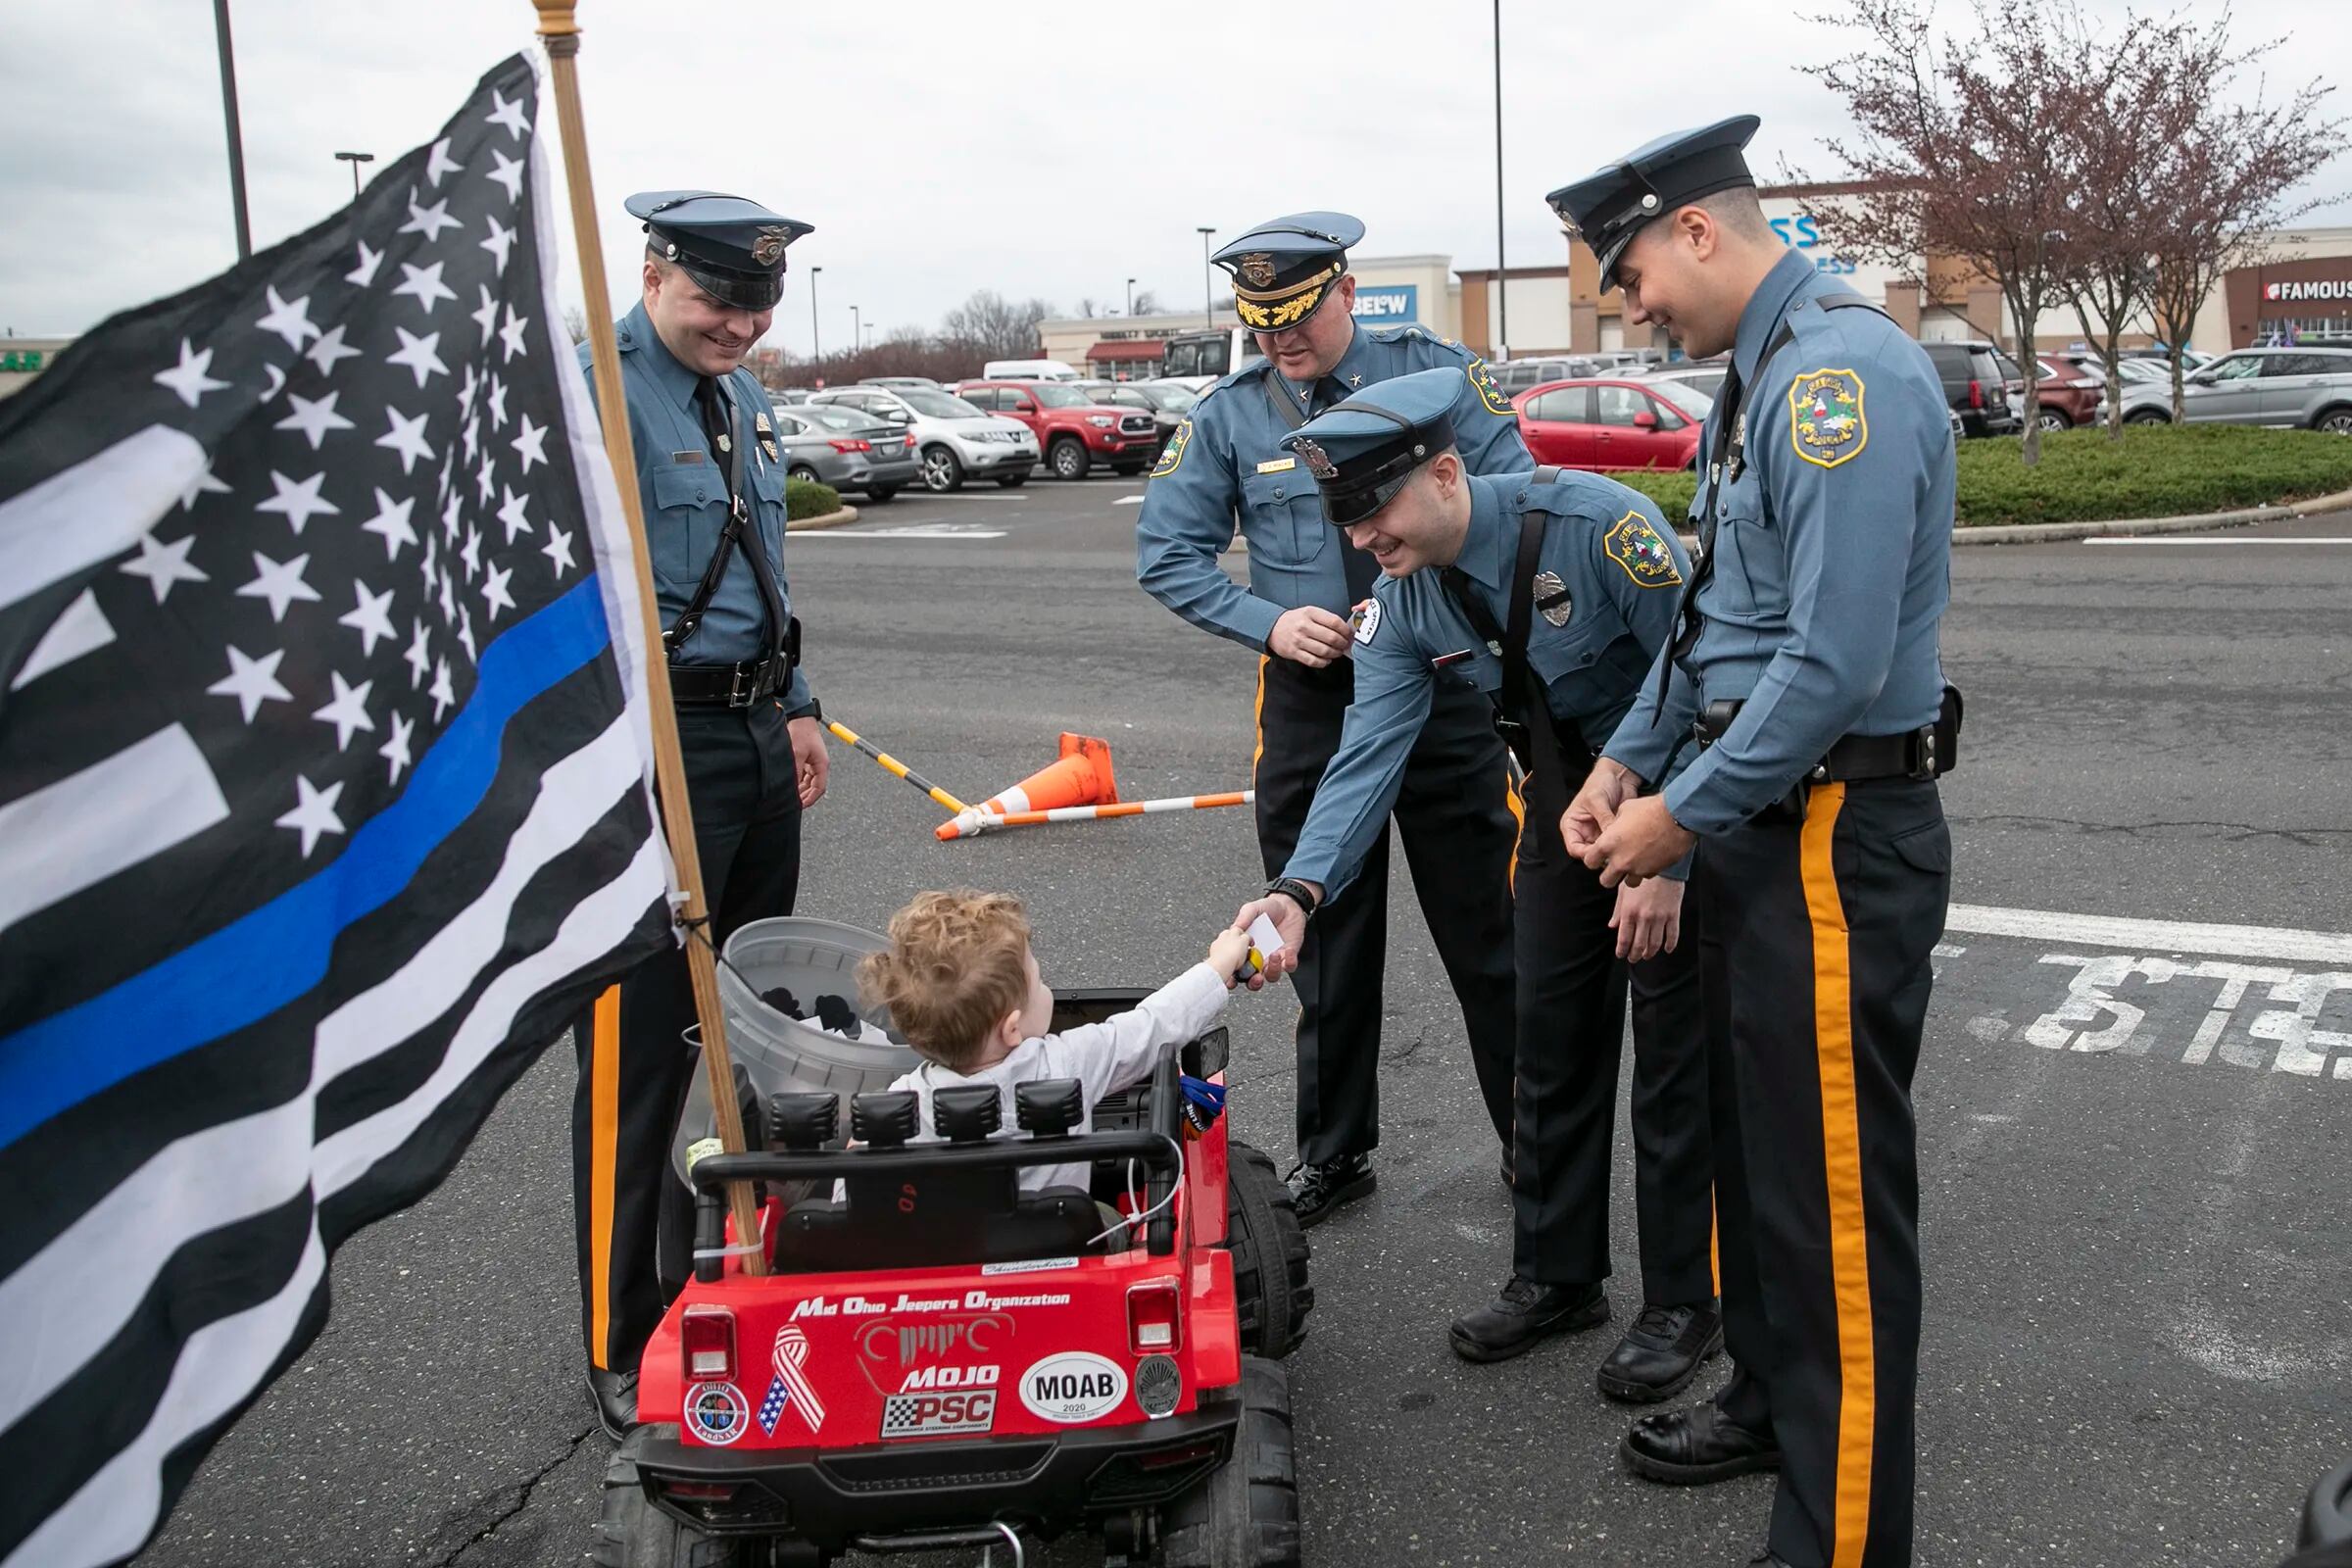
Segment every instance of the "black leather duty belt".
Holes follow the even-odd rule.
[[[1947,685],[1936,720],[1916,730],[1882,736],[1850,735],[1840,738],[1804,777],[1804,784],[1851,782],[1899,777],[1926,780],[1941,776],[1956,764],[1962,713],[1960,693]],[[1728,731],[1744,703],[1728,699],[1706,705],[1693,724],[1693,738],[1702,751]]]
[[[670,664],[667,671],[673,703],[680,707],[745,708],[773,696],[789,684],[793,663],[787,656],[781,654],[732,664]]]

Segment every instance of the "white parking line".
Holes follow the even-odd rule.
[[[2132,949],[2143,952],[2187,953],[2352,967],[2352,934],[2243,925],[2178,922],[1954,904],[1947,913],[1946,930],[1984,936],[2016,937],[2038,942]]]
[[[2092,545],[2180,546],[2262,545],[2352,545],[2352,536],[2233,535],[2212,534],[2180,536],[2096,536],[2083,541]]]
[[[881,538],[939,540],[990,540],[1007,537],[1006,530],[981,528],[972,524],[929,523],[888,528],[840,528],[804,531],[791,536],[795,545],[807,540],[833,538],[876,539]]]

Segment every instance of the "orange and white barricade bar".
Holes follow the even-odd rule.
[[[1166,798],[1147,801],[1004,812],[970,808],[934,831],[942,841],[976,835],[995,828],[1111,818],[1253,804],[1254,790]]]

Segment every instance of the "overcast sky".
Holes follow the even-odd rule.
[[[882,328],[932,323],[977,286],[1045,299],[1066,314],[1085,296],[1117,310],[1129,275],[1174,309],[1201,299],[1200,223],[1232,236],[1252,221],[1304,207],[1348,210],[1368,225],[1360,255],[1441,252],[1464,268],[1494,261],[1494,86],[1490,0],[1357,0],[1344,7],[1055,0],[918,0],[858,4],[803,0],[583,0],[581,73],[607,256],[624,264],[642,238],[618,202],[634,189],[700,185],[746,195],[817,227],[792,250],[792,275],[768,342],[808,352],[812,265],[825,343],[847,347],[852,304]],[[235,259],[211,7],[201,0],[20,1],[1,20],[0,330],[66,334],[221,270]],[[1837,54],[1842,35],[1792,6],[1726,0],[1596,6],[1501,0],[1508,261],[1556,266],[1565,252],[1542,194],[1661,131],[1749,110],[1765,120],[1750,159],[1760,171],[1836,175],[1820,147],[1839,129],[1838,104],[1793,68]],[[392,158],[429,138],[487,68],[533,38],[526,0],[231,0],[254,239],[264,247],[324,218],[351,195],[341,148]],[[2271,69],[2288,78],[2352,59],[2349,0],[2241,0],[2238,36],[2291,35]],[[2352,190],[2352,160],[2340,159],[2321,174],[2321,192]],[[2310,221],[2352,223],[2352,202],[2337,201]],[[2120,15],[2123,0],[2086,0],[2093,13]]]

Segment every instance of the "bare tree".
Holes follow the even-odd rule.
[[[2036,327],[2041,315],[2064,299],[2070,194],[2080,178],[2077,154],[2090,134],[2081,123],[2088,100],[2069,69],[2082,53],[2085,25],[2073,0],[1971,0],[1975,25],[1964,35],[1937,40],[1933,30],[1934,0],[1853,0],[1838,24],[1860,34],[1854,52],[1829,65],[1802,69],[1842,100],[1857,134],[1827,143],[1863,186],[1850,200],[1848,228],[1859,248],[1923,284],[1929,257],[1958,258],[1997,283],[2016,328],[2025,394],[2024,462],[2039,461]]]
[[[1052,307],[1044,300],[1035,298],[1016,304],[989,289],[975,291],[962,305],[949,312],[943,321],[940,338],[985,361],[1035,357],[1039,348],[1038,323],[1052,314]]]
[[[571,343],[576,346],[587,339],[589,331],[588,320],[584,309],[577,305],[566,305],[563,312],[563,323]]]
[[[1131,312],[1135,316],[1143,316],[1156,314],[1161,310],[1154,291],[1147,289],[1137,293],[1134,297]]]
[[[2259,79],[2249,103],[2229,103],[2240,74],[2284,42],[2276,38],[2239,51],[2230,42],[2228,15],[2191,35],[2172,62],[2172,89],[2181,101],[2180,116],[2190,127],[2162,149],[2147,178],[2164,199],[2151,241],[2151,306],[2159,337],[2168,348],[2172,378],[2172,413],[2176,423],[2184,417],[2182,352],[2200,308],[2229,272],[2263,260],[2271,234],[2321,204],[2318,197],[2295,202],[2290,195],[2335,154],[2345,121],[2321,115],[2332,87],[2314,81],[2274,102]]]

